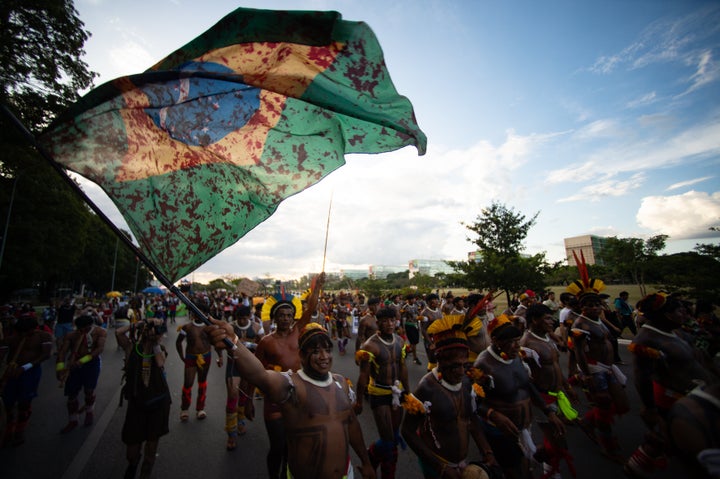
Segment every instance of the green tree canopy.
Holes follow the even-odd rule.
[[[79,292],[81,283],[88,289],[102,294],[113,286],[113,265],[115,274],[115,290],[134,290],[136,284],[146,284],[147,270],[138,267],[134,254],[125,245],[119,245],[117,261],[115,255],[117,240],[109,229],[30,146],[4,115],[0,113],[0,216],[3,225],[2,238],[4,249],[0,259],[0,291],[5,292],[24,287],[40,288],[42,297],[50,297],[58,287],[66,287]],[[81,90],[91,87],[95,75],[82,59],[84,42],[90,37],[70,0],[5,0],[0,3],[0,103],[6,106],[33,132],[38,133],[59,113],[77,99]]]
[[[550,269],[543,252],[532,256],[520,254],[525,249],[524,242],[530,228],[534,225],[540,212],[536,212],[529,220],[525,215],[498,202],[493,202],[489,207],[485,208],[473,223],[464,225],[467,229],[475,234],[476,238],[468,238],[469,242],[475,243],[480,257],[474,261],[458,262],[448,262],[456,271],[464,274],[463,285],[470,289],[504,290],[509,304],[510,293],[527,289],[544,290],[544,274]]]
[[[720,260],[709,255],[692,252],[685,252],[669,255],[664,255],[653,262],[653,267],[661,279],[660,284],[668,291],[681,294],[692,300],[703,299],[711,301],[716,305],[720,305]]]
[[[657,258],[659,252],[664,249],[668,235],[658,235],[644,240],[637,238],[622,238],[612,237],[608,238],[599,255],[602,260],[615,280],[623,281],[630,280],[639,286],[642,295],[646,295],[646,274],[651,270],[650,266],[653,259]]]

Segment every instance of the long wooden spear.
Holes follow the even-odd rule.
[[[331,193],[330,201],[328,210],[328,214],[326,228],[326,233],[325,237],[323,257],[321,273],[325,271],[325,267],[327,248],[329,232],[329,227],[331,214],[332,202],[332,198],[333,194]]]

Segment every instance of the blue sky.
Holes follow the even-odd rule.
[[[691,250],[697,242],[717,243],[720,237],[707,229],[720,223],[720,1],[545,1],[344,1],[224,1],[156,0],[136,1],[76,0],[76,8],[92,36],[86,45],[86,62],[101,75],[96,84],[143,70],[198,35],[236,7],[339,11],[345,20],[367,22],[378,37],[395,87],[412,101],[419,125],[428,136],[428,153],[420,158],[412,148],[379,155],[349,155],[346,165],[306,191],[285,201],[271,218],[194,273],[196,282],[219,277],[295,277],[321,269],[329,202],[333,200],[325,271],[365,268],[369,265],[406,265],[410,259],[464,259],[473,246],[462,223],[470,223],[495,199],[529,217],[539,211],[536,225],[527,233],[527,253],[545,251],[552,262],[564,259],[563,238],[585,234],[643,238],[662,233],[670,236],[665,253]],[[89,184],[88,191],[119,225],[126,228],[109,200]]]

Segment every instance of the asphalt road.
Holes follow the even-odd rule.
[[[20,447],[0,449],[0,479],[30,478],[35,479],[122,479],[125,468],[125,450],[120,435],[126,407],[118,407],[123,353],[117,347],[114,336],[110,329],[97,394],[95,424],[89,427],[80,427],[65,436],[58,433],[67,421],[65,398],[55,379],[52,359],[43,364],[43,376],[38,398],[33,401],[33,413],[26,435],[26,443]],[[173,400],[170,421],[170,433],[161,439],[153,475],[157,478],[198,479],[226,477],[257,478],[267,477],[265,461],[268,441],[261,416],[262,400],[254,400],[261,417],[248,423],[247,434],[240,437],[238,449],[230,452],[225,450],[224,413],[225,401],[224,370],[214,366],[209,375],[207,410],[208,418],[200,422],[193,416],[187,424],[179,421],[180,394],[183,375],[183,365],[175,350],[176,332],[171,324],[165,344],[170,353],[166,367]],[[604,458],[593,443],[578,428],[567,428],[568,439],[578,478],[612,478],[623,477],[622,467]],[[627,390],[631,404],[631,412],[618,420],[615,427],[623,451],[628,457],[643,437],[643,426],[638,416],[639,404],[630,376]],[[397,478],[422,478],[414,453],[408,449],[399,453]],[[359,372],[353,358],[353,346],[345,357],[335,354],[333,370],[350,378],[355,383]],[[360,417],[366,443],[370,444],[377,438],[371,412],[366,411]],[[679,465],[671,461],[670,467],[656,478],[680,478],[686,477]],[[425,372],[425,368],[409,361],[410,381],[413,387]],[[621,347],[621,355],[627,364],[630,360],[626,347]],[[478,458],[477,450],[472,448],[469,460]],[[631,366],[620,366],[627,375],[631,376]],[[583,401],[578,408],[581,413],[586,410],[587,404]],[[570,477],[567,467],[563,466],[563,477]],[[542,473],[539,467],[535,472],[535,477],[540,477]],[[187,318],[178,318],[178,324],[186,322]],[[537,443],[541,437],[536,431],[534,435]],[[425,360],[423,351],[418,354]]]

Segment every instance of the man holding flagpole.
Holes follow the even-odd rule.
[[[313,283],[306,307],[302,306],[299,298],[284,292],[282,288],[280,292],[268,298],[262,307],[262,320],[272,320],[277,328],[259,341],[255,355],[265,369],[279,372],[296,371],[303,367],[298,343],[301,329],[310,322],[310,318],[317,306],[318,296],[325,280],[325,273],[320,273]],[[272,479],[285,477],[288,454],[285,424],[282,405],[266,397],[263,416],[270,443],[270,449],[266,458],[269,475]],[[259,384],[254,384],[251,378],[247,377],[250,383],[261,388]],[[241,376],[245,377],[243,369],[239,368]]]

